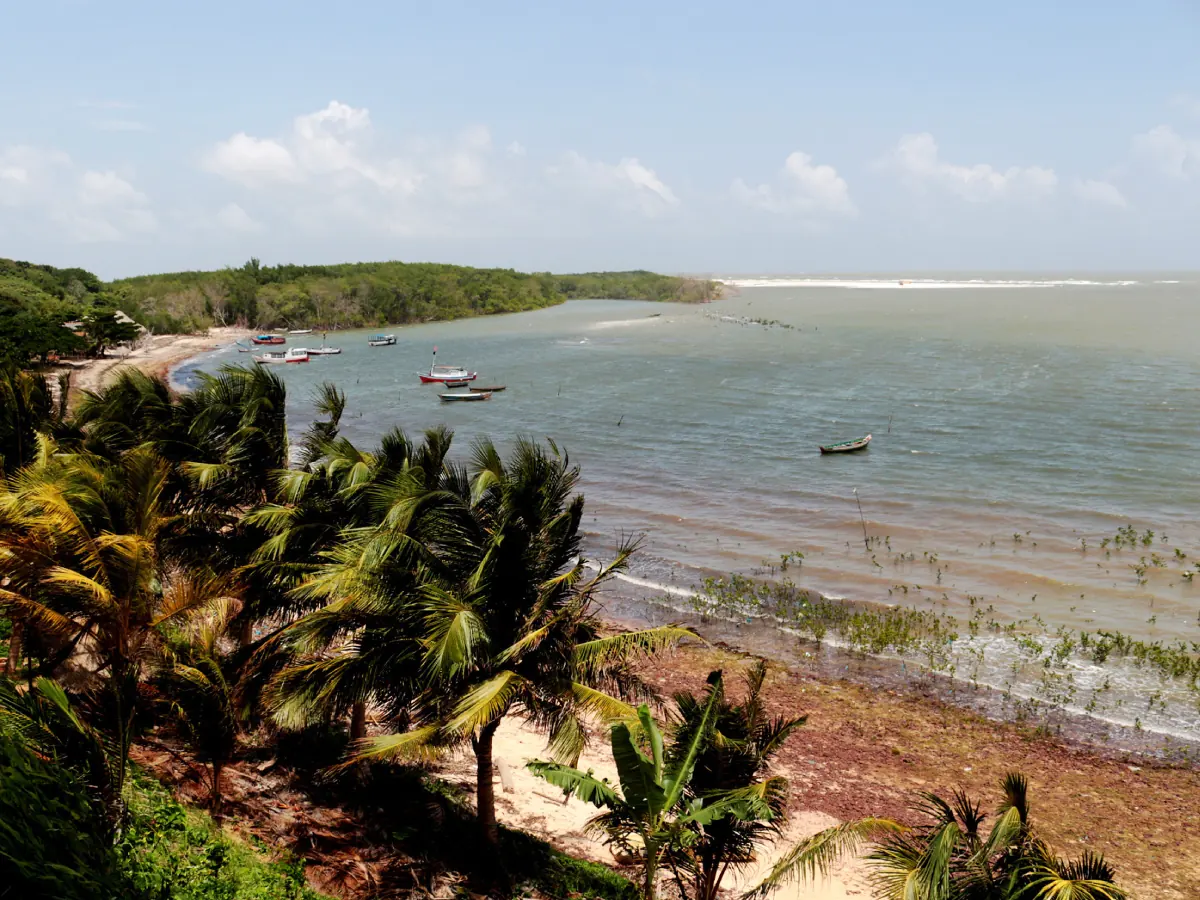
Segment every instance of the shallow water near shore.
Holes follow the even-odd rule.
[[[396,347],[367,348],[363,331],[328,336],[344,354],[279,368],[288,385],[293,429],[303,430],[312,415],[307,401],[319,381],[335,381],[347,394],[346,436],[367,446],[394,424],[413,432],[444,422],[455,430],[461,453],[475,435],[552,437],[581,465],[592,547],[600,555],[618,533],[645,533],[644,547],[631,574],[651,584],[690,589],[707,573],[754,572],[771,578],[782,554],[801,551],[786,575],[824,595],[942,610],[962,619],[982,606],[1004,621],[1038,619],[1047,629],[1113,630],[1151,641],[1200,641],[1200,585],[1190,581],[1200,559],[1200,459],[1193,444],[1200,431],[1200,306],[1196,276],[965,277],[900,283],[899,278],[739,279],[730,298],[698,307],[619,301],[579,301],[538,312],[395,329]],[[1200,734],[1200,713],[1188,691],[1166,688],[1142,715],[1132,711],[1141,696],[1160,690],[1139,672],[1105,672],[1128,696],[1125,717],[1179,735]],[[460,363],[509,388],[484,404],[444,404],[416,379],[437,344],[439,362]],[[998,686],[1013,667],[1005,646],[981,643],[979,680]],[[859,454],[823,458],[817,445],[873,433],[871,449]],[[249,357],[226,350],[180,367],[174,378],[185,385],[195,370]]]

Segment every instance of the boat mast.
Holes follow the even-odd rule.
[[[432,377],[436,364],[436,359],[437,347],[436,344],[433,348],[433,355],[431,363],[430,374]]]

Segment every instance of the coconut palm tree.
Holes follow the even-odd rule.
[[[145,665],[159,645],[159,629],[186,620],[222,595],[219,585],[209,576],[170,571],[160,540],[165,517],[161,502],[168,467],[150,446],[141,446],[112,461],[84,453],[47,453],[43,462],[23,469],[0,496],[0,589],[0,608],[23,620],[44,647],[43,669],[67,668],[81,681],[99,685],[106,709],[105,721],[119,766],[117,785],[122,784],[138,698],[138,684]]]
[[[54,397],[51,388],[44,375],[21,370],[4,364],[0,369],[0,477],[14,474],[21,468],[33,462],[38,454],[38,434],[53,434],[62,427],[64,417],[67,379],[60,379],[58,401]]]
[[[588,829],[604,835],[606,842],[640,859],[643,871],[643,897],[648,900],[656,898],[660,864],[675,857],[693,840],[697,829],[712,828],[717,822],[729,819],[744,821],[769,820],[774,813],[769,800],[752,787],[698,796],[692,783],[701,757],[712,743],[723,700],[723,684],[719,671],[711,675],[706,699],[695,707],[693,718],[677,730],[670,745],[665,747],[662,732],[644,704],[637,709],[637,723],[647,754],[638,745],[628,723],[618,723],[611,728],[612,756],[617,769],[620,790],[590,773],[554,762],[534,761],[527,764],[532,773],[605,811],[588,823]]]
[[[287,641],[308,660],[286,668],[277,682],[276,718],[287,725],[302,722],[341,693],[373,696],[402,730],[359,743],[348,764],[375,759],[422,759],[466,744],[477,758],[477,805],[482,834],[491,846],[498,842],[493,789],[493,738],[505,716],[515,715],[547,733],[556,757],[576,759],[583,745],[585,716],[631,716],[634,710],[615,695],[632,698],[646,693],[631,672],[630,659],[672,644],[692,632],[672,627],[604,636],[592,602],[596,589],[625,565],[633,545],[621,547],[614,562],[589,578],[579,550],[583,497],[574,494],[579,472],[558,449],[521,440],[506,463],[490,441],[477,444],[470,473],[450,466],[436,475],[418,463],[375,493],[383,508],[378,525],[345,534],[346,540],[328,555],[323,569],[297,590],[306,597],[321,598],[329,605],[303,618],[288,630]]]
[[[690,800],[710,801],[736,791],[755,791],[770,812],[770,816],[748,817],[725,816],[705,824],[693,825],[694,836],[669,848],[669,862],[679,878],[681,893],[688,893],[683,882],[689,880],[692,894],[698,900],[716,900],[726,874],[753,863],[757,847],[776,841],[787,821],[786,804],[788,784],[786,778],[766,776],[771,760],[789,737],[806,722],[806,717],[770,717],[766,711],[762,693],[768,670],[766,662],[761,659],[746,673],[746,696],[738,704],[723,698],[718,705],[712,739],[703,746],[684,796]],[[696,729],[707,706],[707,697],[684,692],[675,696],[684,732]],[[710,682],[707,694],[714,690]]]
[[[169,630],[165,635],[162,656],[158,663],[157,682],[172,714],[197,757],[208,763],[210,776],[210,809],[215,817],[221,814],[223,769],[234,756],[238,731],[238,719],[233,698],[234,694],[229,662],[222,656],[218,644],[237,606],[227,598],[185,628]]]
[[[1027,779],[1015,772],[1002,779],[1002,798],[989,831],[984,828],[986,813],[960,789],[946,799],[934,793],[923,793],[915,810],[924,821],[915,828],[905,828],[889,820],[869,819],[840,825],[806,839],[782,857],[765,880],[749,896],[766,896],[785,882],[826,871],[842,854],[856,850],[868,840],[876,840],[877,848],[868,855],[875,897],[881,900],[1125,900],[1128,894],[1114,883],[1114,870],[1100,855],[1087,851],[1077,861],[1058,858],[1037,834],[1031,822]]]

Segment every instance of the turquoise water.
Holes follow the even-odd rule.
[[[395,329],[397,346],[368,349],[363,331],[329,336],[345,353],[283,368],[297,431],[308,422],[307,398],[322,379],[337,382],[349,396],[344,433],[368,446],[394,424],[413,432],[445,421],[456,431],[461,451],[475,435],[553,437],[582,467],[589,528],[599,549],[620,532],[647,535],[636,574],[649,581],[689,587],[706,572],[750,571],[790,550],[806,554],[798,581],[833,595],[883,602],[923,601],[961,616],[973,595],[1012,620],[1037,614],[1050,625],[1116,629],[1147,638],[1200,640],[1200,589],[1181,574],[1200,559],[1200,456],[1199,284],[1185,275],[1018,285],[947,280],[902,286],[888,279],[745,280],[726,301],[698,307],[615,301],[580,301],[532,313]],[[509,388],[484,404],[444,404],[416,378],[437,344],[439,362],[462,364]],[[1105,553],[1099,542],[1129,523],[1156,532],[1150,546]],[[875,437],[866,453],[822,458],[817,445],[870,433]],[[240,355],[227,350],[181,368],[176,379]],[[749,323],[748,318],[780,321],[791,328]],[[880,545],[864,551],[863,527]]]

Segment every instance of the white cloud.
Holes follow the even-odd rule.
[[[123,241],[157,231],[158,222],[147,197],[126,178],[115,172],[82,169],[65,153],[26,146],[16,146],[0,150],[0,206],[13,211],[12,217],[0,216],[0,232],[8,225],[23,232],[45,229],[56,238],[84,242]]]
[[[573,150],[565,155],[560,163],[547,169],[547,175],[556,184],[614,204],[620,207],[636,210],[647,216],[656,216],[680,204],[679,199],[654,171],[635,158],[625,158],[615,164],[588,159]]]
[[[228,203],[218,211],[215,217],[218,225],[228,231],[238,233],[257,233],[263,230],[262,224],[255,220],[238,203]]]
[[[776,184],[762,184],[752,187],[740,178],[734,180],[731,191],[735,199],[746,205],[778,213],[855,215],[857,210],[850,197],[847,183],[832,166],[823,164],[814,165],[812,156],[797,150],[788,156]]]
[[[526,149],[519,141],[513,141],[508,145],[507,150],[508,153],[513,156],[522,157],[526,155]]]
[[[1105,181],[1076,179],[1073,185],[1073,191],[1077,197],[1088,202],[1120,208],[1127,208],[1129,204],[1120,190],[1112,184]]]
[[[209,171],[251,187],[258,187],[271,182],[292,182],[300,179],[300,170],[290,151],[279,142],[252,137],[240,131],[227,140],[217,144],[204,159],[203,166]]]
[[[1189,178],[1200,171],[1200,140],[1185,138],[1168,125],[1160,125],[1134,138],[1134,148],[1138,154],[1152,163],[1162,172],[1175,178]]]
[[[904,135],[895,149],[883,163],[883,167],[898,172],[914,186],[933,186],[950,192],[969,202],[985,202],[1019,197],[1034,198],[1046,196],[1054,192],[1058,179],[1053,170],[1038,166],[1014,166],[1001,170],[985,163],[970,165],[955,164],[941,160],[936,142],[930,133]]]

